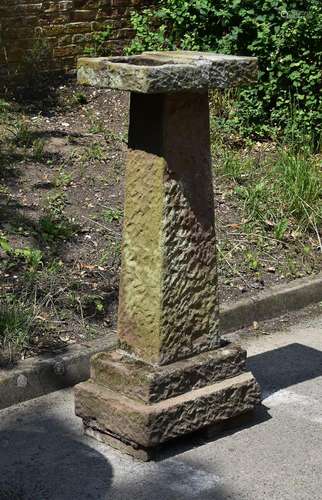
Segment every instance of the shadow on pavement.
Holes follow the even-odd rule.
[[[264,392],[273,393],[290,386],[322,376],[322,352],[313,348],[298,343],[294,343],[286,346],[271,350],[248,358],[248,366],[261,386]]]
[[[215,472],[209,470],[201,463],[191,463],[178,456],[159,462],[141,463],[100,444],[97,452],[95,442],[83,437],[77,422],[70,422],[70,414],[67,422],[46,414],[46,408],[34,399],[31,411],[21,412],[12,407],[8,423],[4,422],[0,435],[0,500],[146,500],[225,500],[234,498],[228,492],[225,485]],[[178,443],[171,443],[170,448],[174,445],[174,454],[182,453],[186,449]],[[186,447],[192,449],[194,441],[191,436],[186,436]]]
[[[70,431],[64,429],[63,423],[55,419],[46,417],[40,420],[35,414],[34,423],[32,419],[26,422],[16,418],[16,422],[0,432],[0,500],[105,500],[108,496],[108,491],[112,483],[113,471],[111,466],[105,457],[85,444],[77,441]]]
[[[139,466],[135,464],[133,474],[127,474],[127,480],[112,489],[110,498],[113,500],[218,500],[237,500],[237,497],[232,494],[220,475],[219,476],[214,465],[214,470],[209,470],[205,465],[202,460],[195,459],[190,456],[188,460],[183,460],[179,458],[171,459],[161,463],[150,463]]]

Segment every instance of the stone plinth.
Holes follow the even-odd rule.
[[[125,219],[123,242],[123,264],[121,275],[119,319],[119,335],[122,346],[146,362],[164,364],[214,348],[220,344],[218,332],[218,312],[213,193],[210,160],[208,102],[206,93],[182,93],[170,95],[153,95],[131,94],[129,149],[126,183]]]
[[[103,353],[91,359],[91,380],[76,387],[76,413],[83,418],[86,432],[98,438],[147,459],[150,449],[175,437],[250,411],[260,400],[260,390],[255,380],[245,367],[246,353],[236,346],[224,345],[218,332],[218,308],[214,210],[209,135],[208,88],[221,88],[252,82],[256,76],[256,59],[187,52],[164,52],[124,58],[80,59],[78,76],[81,83],[131,91],[129,143],[126,177],[126,192],[118,323],[119,349],[112,353]]]

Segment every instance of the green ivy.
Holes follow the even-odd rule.
[[[95,57],[106,56],[110,55],[110,49],[106,43],[110,40],[112,31],[112,26],[107,25],[104,31],[98,31],[93,33],[92,37],[91,44],[85,47],[84,51],[84,55],[91,57]]]
[[[136,35],[127,53],[136,53],[146,50],[174,49],[209,50],[231,54],[257,56],[259,63],[259,78],[257,86],[240,90],[234,111],[230,116],[231,123],[246,133],[261,136],[284,133],[291,136],[312,133],[318,139],[321,135],[322,109],[321,104],[322,34],[322,0],[160,0],[155,8],[148,8],[132,14],[132,24]]]

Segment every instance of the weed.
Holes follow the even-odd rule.
[[[255,221],[264,224],[272,215],[272,206],[270,206],[270,200],[268,186],[265,181],[259,181],[259,182],[246,186],[240,186],[235,189],[236,194],[238,194],[244,201],[244,205],[246,209],[249,216]]]
[[[85,47],[84,54],[90,57],[106,56],[110,54],[110,50],[106,44],[110,38],[112,30],[112,26],[107,25],[103,31],[93,32],[92,38],[91,45]]]
[[[66,202],[66,198],[63,193],[59,192],[47,198],[47,202],[44,215],[39,219],[39,228],[42,236],[45,241],[65,240],[72,238],[80,227],[75,222],[66,216],[64,212]]]
[[[104,312],[104,305],[101,300],[102,299],[96,299],[95,303],[96,311],[100,313]]]
[[[95,119],[97,120],[92,120],[91,127],[90,125],[89,132],[93,134],[97,134],[104,133],[105,128],[101,120]]]
[[[30,272],[35,272],[42,264],[43,259],[43,255],[41,251],[37,249],[27,247],[23,248],[13,248],[9,242],[4,236],[0,236],[0,247],[11,259],[16,260],[22,259],[27,265]]]
[[[298,271],[297,264],[295,260],[295,259],[290,256],[291,257],[286,257],[285,263],[283,267],[284,269],[284,273],[285,273],[287,277],[297,277],[298,275]]]
[[[69,173],[62,169],[61,168],[55,177],[54,176],[53,183],[56,188],[61,188],[68,187],[71,183],[73,179],[73,178],[72,174]]]
[[[83,158],[88,161],[97,160],[102,160],[105,156],[104,151],[102,147],[99,143],[92,143],[91,145],[86,147],[85,150]]]
[[[101,119],[94,115],[90,112],[88,112],[87,115],[90,121],[90,125],[89,132],[95,134],[104,134],[105,141],[108,143],[117,142],[121,141],[122,142],[127,142],[127,133],[121,134],[123,133],[117,133],[110,129],[105,127],[104,123]]]
[[[107,143],[117,142],[121,141],[124,142],[128,139],[126,139],[126,135],[116,134],[113,130],[105,128],[104,131],[104,137]]]
[[[251,252],[246,252],[245,257],[249,267],[251,271],[256,271],[259,269],[260,265],[259,261],[255,254]]]
[[[88,317],[93,317],[95,316],[104,314],[105,310],[105,306],[104,304],[103,297],[99,295],[85,295],[82,297],[81,304],[82,310],[84,314]]]
[[[10,254],[13,250],[12,246],[11,245],[8,241],[4,236],[0,236],[0,247],[5,253]]]
[[[0,183],[0,196],[4,197],[2,198],[7,198],[7,199],[11,197],[11,195],[10,191],[8,187]]]
[[[45,241],[51,241],[62,238],[64,239],[68,236],[67,231],[66,232],[62,226],[61,228],[61,224],[56,223],[55,219],[52,217],[47,215],[40,218],[39,222],[39,226],[40,230],[42,236]]]
[[[27,264],[29,268],[30,271],[35,271],[42,265],[43,255],[41,251],[40,250],[27,247],[28,248],[18,249],[14,250],[14,255],[19,258],[23,258]]]
[[[112,263],[113,265],[118,264],[119,264],[121,253],[121,241],[118,240],[114,241],[110,240],[108,245],[103,251],[100,258],[99,263],[100,265],[104,266]]]
[[[60,260],[55,259],[49,263],[47,267],[47,272],[50,274],[55,275],[60,272],[64,265],[62,261]]]
[[[123,211],[117,208],[107,208],[109,209],[105,209],[102,213],[102,217],[105,222],[110,223],[115,221],[117,222],[121,220],[123,216]]]
[[[33,156],[36,161],[40,161],[43,157],[44,153],[44,149],[45,143],[43,139],[37,139],[32,142],[32,152]]]
[[[66,300],[68,304],[68,306],[78,310],[79,306],[79,296],[77,292],[77,290],[70,290],[66,295]],[[74,284],[73,285],[74,287]]]
[[[289,225],[288,220],[284,218],[278,222],[276,224],[274,228],[274,235],[277,240],[283,240],[287,231]]]
[[[74,236],[79,228],[79,226],[74,223],[67,218],[63,217],[59,220],[51,215],[47,215],[40,218],[39,223],[41,233],[44,240],[49,241],[59,240],[60,239],[65,240],[69,239]]]
[[[11,131],[13,135],[13,140],[16,145],[22,147],[31,147],[33,143],[33,136],[32,131],[30,127],[30,123],[24,118],[23,118],[14,122],[11,127]]]
[[[1,98],[0,99],[0,114],[3,115],[7,113],[10,109],[11,108],[11,104],[5,100]]]
[[[45,205],[46,212],[51,214],[54,218],[62,216],[66,205],[67,200],[65,194],[59,191],[49,196],[48,196],[46,200]]]
[[[50,57],[50,52],[51,54],[49,43],[45,37],[38,36],[34,41],[31,49],[27,53],[25,61],[26,65],[30,67],[30,72],[35,74],[30,76],[36,78],[42,69],[46,66],[46,62]]]
[[[88,103],[88,101],[87,96],[82,92],[78,91],[73,94],[73,99],[76,104],[84,105]]]
[[[53,74],[49,70],[53,70],[55,65],[53,58],[53,52],[49,42],[45,36],[42,34],[33,39],[32,45],[29,49],[25,51],[25,54],[20,64],[18,80],[22,90],[24,92],[32,90],[35,96],[37,93],[39,96],[48,95],[48,88],[51,84],[52,77],[49,75]]]
[[[244,158],[237,152],[230,149],[223,149],[221,153],[221,159],[220,168],[223,175],[237,183],[241,184],[246,181],[253,169],[254,161],[249,157]]]
[[[24,351],[30,343],[36,321],[35,316],[35,312],[31,306],[13,296],[7,296],[5,297],[0,297],[0,344],[2,352],[1,357],[5,359],[6,362],[11,362],[16,358],[18,354]]]

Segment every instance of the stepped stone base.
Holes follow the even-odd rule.
[[[103,353],[94,357],[92,363],[92,380],[76,386],[76,414],[82,418],[87,434],[144,460],[148,459],[152,448],[177,437],[227,420],[252,411],[260,401],[260,389],[252,374],[245,371],[245,352],[235,346],[229,346],[163,367],[154,367],[134,360],[121,352]]]
[[[84,420],[84,433],[90,437],[109,446],[121,452],[129,455],[136,459],[142,461],[159,460],[171,454],[171,449],[168,442],[152,447],[147,448],[130,441],[125,442],[123,437],[114,436],[97,427],[95,422],[91,422],[89,427]],[[255,417],[255,412],[253,408],[251,411],[211,425],[204,428],[196,432],[185,435],[189,439],[182,442],[183,447],[187,447],[189,442],[191,447],[196,443],[200,444],[200,437],[204,442],[216,439],[224,434],[241,428],[252,423]],[[180,437],[169,442],[178,445]]]
[[[150,365],[138,360],[119,350],[95,355],[91,360],[91,379],[98,384],[132,399],[136,399],[148,403],[154,403],[171,398],[234,376],[246,371],[246,351],[235,345],[228,344],[226,346],[166,365]]]

